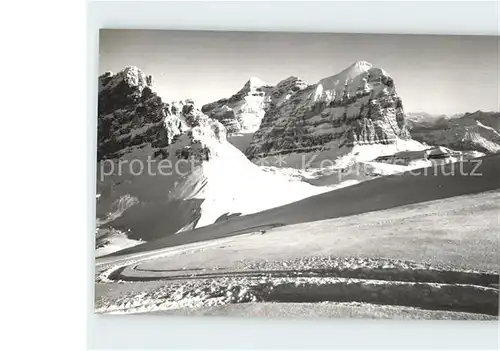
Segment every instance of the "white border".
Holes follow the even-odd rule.
[[[93,82],[98,73],[98,28],[179,29],[328,32],[361,33],[449,34],[499,35],[498,2],[344,2],[201,2],[90,2],[88,14],[88,50],[89,74],[88,98],[89,110],[87,131],[90,151],[95,143],[95,86]],[[280,320],[206,317],[202,318],[146,316],[96,316],[92,310],[93,283],[88,285],[89,299],[88,339],[90,347],[103,349],[129,348],[267,348],[320,348],[369,349],[373,348],[394,349],[473,349],[498,348],[497,323],[473,322],[335,320]],[[93,194],[95,167],[94,156],[91,152],[88,157],[90,176],[88,184],[88,221],[93,224],[94,212]],[[93,237],[89,231],[89,257],[93,257]],[[87,279],[92,282],[92,272]]]

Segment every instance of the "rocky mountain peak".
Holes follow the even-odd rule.
[[[115,74],[111,72],[106,72],[98,78],[99,90],[98,101],[99,113],[109,113],[123,106],[130,104],[137,104],[143,96],[146,98],[152,94],[152,76],[148,76],[135,66],[130,66]]]
[[[189,99],[170,103],[166,103],[152,90],[152,77],[145,74],[136,67],[128,67],[115,74],[107,72],[99,77],[100,90],[98,97],[98,160],[119,158],[135,149],[149,147],[153,150],[151,156],[165,158],[173,152],[185,157],[196,153],[196,157],[209,155],[206,149],[206,143],[224,141],[226,130],[219,122],[210,119],[196,107],[193,101]],[[170,147],[180,135],[185,135],[189,140],[188,145]],[[177,152],[179,148],[186,149],[181,153]]]
[[[256,77],[250,77],[248,81],[245,84],[246,87],[252,88],[256,89],[264,86],[268,86],[268,84]]]
[[[148,76],[138,68],[134,66],[128,66],[121,71],[114,75],[110,70],[106,72],[98,78],[101,84],[101,88],[104,89],[111,90],[116,89],[123,85],[131,89],[136,89],[141,92],[145,87],[152,87],[152,76]]]
[[[350,148],[356,145],[373,144],[389,144],[410,137],[406,128],[402,101],[396,92],[393,79],[383,70],[363,61],[358,61],[335,75],[322,79],[316,84],[309,86],[302,84],[293,96],[289,96],[278,104],[271,104],[266,113],[259,128],[246,152],[248,157],[297,152]],[[294,79],[287,78],[288,83]]]
[[[345,69],[338,73],[332,76],[324,78],[318,83],[322,85],[324,89],[337,90],[342,89],[345,85],[350,84],[352,80],[366,72],[370,71],[373,67],[373,65],[365,61],[359,61],[354,63]]]
[[[266,92],[272,87],[260,79],[256,77],[250,77],[239,91],[227,100],[236,101],[247,96],[265,96]]]
[[[350,66],[339,73],[332,76],[321,79],[317,85],[319,90],[326,95],[329,99],[341,98],[345,95],[351,95],[355,94],[360,90],[366,90],[370,89],[367,85],[370,83],[382,82],[390,87],[391,87],[392,79],[384,70],[380,69],[365,61],[360,61],[354,63]]]
[[[347,70],[353,71],[354,70],[361,72],[366,71],[374,67],[373,66],[371,63],[370,63],[366,61],[356,61],[347,68]]]

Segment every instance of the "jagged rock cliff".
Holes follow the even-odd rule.
[[[110,71],[99,77],[98,114],[98,139],[97,160],[119,158],[125,151],[127,147],[133,147],[149,143],[160,150],[163,144],[168,145],[170,141],[168,137],[177,134],[174,130],[170,133],[163,133],[165,129],[164,123],[167,116],[168,106],[163,103],[160,97],[151,91],[152,79],[135,67],[129,67],[114,75]]]
[[[396,91],[394,81],[385,71],[366,62],[357,62],[338,74],[321,80],[316,84],[308,86],[304,83],[293,88],[290,94],[286,94],[286,99],[271,100],[268,108],[258,131],[254,134],[252,142],[246,151],[248,158],[263,156],[320,150],[351,148],[356,145],[395,143],[399,139],[408,139],[409,135],[406,128],[402,102]]]
[[[101,161],[105,159],[117,159],[136,149],[151,147],[153,152],[150,156],[154,158],[168,158],[172,149],[167,149],[181,134],[186,133],[191,145],[181,147],[186,151],[188,146],[191,150],[206,149],[203,145],[208,134],[218,140],[225,139],[225,128],[218,122],[210,119],[195,107],[193,102],[189,100],[171,103],[164,103],[160,97],[152,91],[152,77],[146,75],[136,67],[128,67],[115,75],[108,72],[99,77],[98,120],[98,137],[97,160]],[[187,153],[174,150],[177,154],[187,158]]]

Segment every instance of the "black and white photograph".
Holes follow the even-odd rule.
[[[121,29],[101,29],[99,35],[99,77],[93,77],[97,90],[97,127],[95,215],[94,312],[100,314],[136,314],[289,318],[349,318],[433,320],[499,320],[500,144],[499,79],[499,40],[498,36],[458,35],[369,34]]]

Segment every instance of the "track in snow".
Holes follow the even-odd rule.
[[[211,306],[211,299],[218,299],[218,304],[258,302],[305,303],[330,302],[343,303],[347,302],[364,303],[389,306],[402,306],[432,310],[474,313],[494,316],[498,316],[498,288],[499,276],[495,273],[452,270],[444,270],[396,260],[346,259],[324,257],[312,262],[306,262],[306,266],[316,264],[319,268],[294,269],[293,266],[304,266],[304,260],[311,260],[306,258],[289,262],[274,262],[271,269],[211,269],[170,270],[154,269],[143,269],[138,262],[115,269],[108,276],[109,280],[134,282],[155,281],[160,280],[165,282],[161,289],[167,289],[156,304],[164,303],[177,294],[178,287],[190,282],[190,287],[182,289],[182,299],[174,299],[177,304],[184,298],[200,298],[206,302],[197,307]],[[273,268],[283,265],[293,267],[286,269]],[[170,285],[174,290],[167,292]]]

